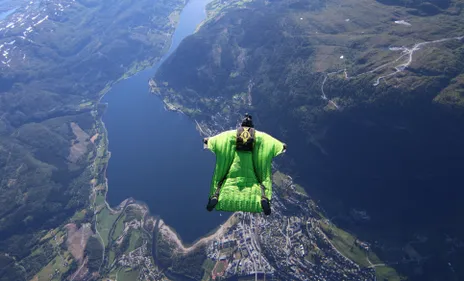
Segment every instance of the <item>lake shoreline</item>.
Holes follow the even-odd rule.
[[[110,140],[108,133],[108,127],[104,119],[107,115],[108,107],[111,103],[104,100],[117,84],[140,75],[139,79],[143,78],[155,68],[159,67],[163,62],[178,46],[173,47],[175,44],[175,35],[182,17],[179,17],[179,19],[169,41],[169,47],[165,47],[168,51],[162,55],[157,57],[153,61],[154,63],[140,70],[136,65],[130,70],[139,69],[138,71],[129,75],[126,73],[118,79],[112,82],[108,83],[106,87],[100,92],[98,101],[94,105],[95,107],[102,106],[106,106],[102,113],[94,120],[99,123],[104,133],[103,133],[105,140],[102,142],[106,143],[106,151],[108,159],[103,169],[104,187],[105,188],[104,195],[105,204],[109,210],[117,210],[121,203],[119,202],[112,208],[110,204],[111,201],[108,194],[110,190],[109,183],[112,177],[107,175],[110,159],[114,160],[112,156],[114,156],[109,146]],[[176,230],[177,228],[169,224],[170,232],[174,233],[180,243],[185,247],[193,246],[203,239],[212,235],[218,230],[219,226],[196,238],[190,242],[185,242]],[[162,217],[162,215],[150,210],[149,205],[140,198],[136,198],[133,196],[129,196],[129,198],[133,198],[136,202],[131,204],[140,205],[147,209],[149,217]],[[192,119],[186,114],[180,111],[176,111],[189,121],[195,122],[193,124],[196,128],[195,130],[198,134],[200,140],[204,134],[196,120]],[[209,20],[206,16],[207,12],[206,3],[202,10],[205,17],[202,22]],[[160,99],[165,111],[173,111],[164,103],[162,99]],[[181,14],[190,2],[194,2],[190,0],[186,2],[180,13]],[[150,88],[146,83],[147,87],[147,92],[150,93]],[[152,75],[151,74],[149,79],[144,82],[149,82]],[[191,33],[186,36],[192,35]]]

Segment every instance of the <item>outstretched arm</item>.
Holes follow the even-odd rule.
[[[285,153],[287,148],[287,145],[277,139],[266,133],[263,133],[263,139],[269,152],[270,153],[272,158],[277,156],[282,153]]]
[[[230,130],[218,134],[211,137],[207,137],[203,139],[204,148],[207,149],[211,150],[215,154],[219,153],[227,147],[231,145],[235,140],[235,130]]]

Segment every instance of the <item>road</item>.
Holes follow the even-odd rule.
[[[386,75],[380,76],[378,77],[373,85],[377,87],[380,83],[380,81],[395,75],[406,70],[410,66],[413,61],[413,54],[418,51],[423,47],[427,45],[432,44],[440,43],[453,40],[458,40],[460,41],[464,39],[464,36],[460,36],[458,37],[453,37],[440,39],[436,40],[417,43],[411,48],[403,47],[391,47],[389,51],[400,51],[403,53],[401,55],[392,61],[384,64],[371,70],[358,74],[354,76],[350,77],[345,69],[329,73],[326,74],[322,83],[321,88],[322,95],[322,99],[326,100],[335,107],[339,110],[339,106],[332,100],[328,99],[328,98],[324,90],[324,87],[327,81],[330,76],[344,72],[345,79],[356,78],[366,74],[371,74],[383,69],[389,66],[393,66],[395,71]],[[400,61],[404,59],[404,57],[408,59],[404,62],[397,64]]]

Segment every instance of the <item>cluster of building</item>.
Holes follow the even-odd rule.
[[[355,241],[355,245],[360,247],[361,248],[365,251],[368,252],[370,249],[370,245],[368,243],[361,241],[357,239]]]
[[[329,239],[319,226],[319,220],[311,217],[285,216],[279,213],[274,213],[272,218],[264,218],[258,215],[244,214],[238,214],[239,222],[228,230],[222,238],[211,243],[207,250],[208,257],[214,261],[228,261],[228,266],[223,276],[247,276],[255,274],[265,275],[271,279],[273,277],[291,280],[315,280],[319,281],[326,280],[375,280],[375,271],[371,268],[362,268],[335,248]],[[356,240],[356,246],[368,249],[369,244]]]
[[[257,227],[260,224],[256,218],[252,216],[247,216],[243,214],[238,214],[240,222],[230,228],[226,234],[222,238],[211,243],[207,251],[208,257],[214,261],[229,261],[224,276],[229,276],[236,275],[243,276],[248,275],[253,272],[271,274],[275,271],[261,252],[261,248],[259,244],[256,240],[258,238]]]
[[[153,264],[151,255],[147,248],[146,240],[142,246],[132,251],[127,254],[123,254],[117,261],[119,265],[123,267],[134,268],[140,268],[140,274],[138,280],[145,280],[149,281],[154,280],[163,280],[164,276],[162,272],[158,271],[156,266]]]

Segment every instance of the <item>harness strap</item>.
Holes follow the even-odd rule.
[[[214,197],[219,197],[220,191],[223,184],[226,178],[227,178],[228,172],[227,173],[225,177],[224,175],[224,178],[219,182],[216,190],[213,196]],[[230,166],[229,169],[230,171]]]
[[[257,179],[261,189],[261,196],[262,198],[266,198],[267,200],[267,197],[265,193],[266,188],[265,187],[262,183],[262,181],[259,177],[259,173],[257,173],[255,163],[254,165],[254,160],[253,163],[253,167],[254,173]]]

